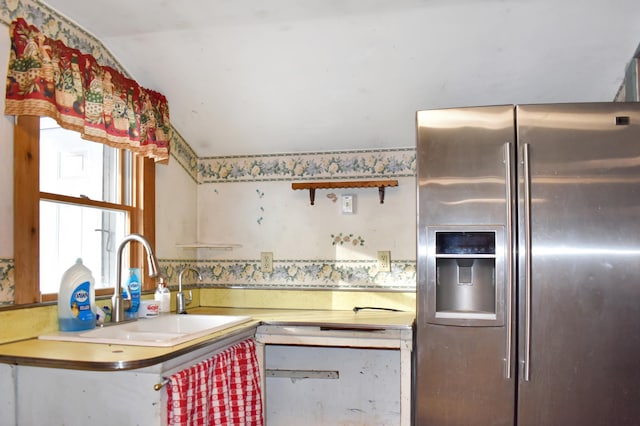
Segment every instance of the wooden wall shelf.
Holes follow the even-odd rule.
[[[398,186],[398,180],[368,180],[364,181],[360,180],[354,180],[350,181],[330,181],[308,182],[296,182],[292,183],[292,190],[302,190],[309,189],[310,204],[314,206],[315,198],[315,190],[318,189],[355,188],[361,188],[378,187],[380,203],[384,204],[385,188],[388,187],[394,187]]]

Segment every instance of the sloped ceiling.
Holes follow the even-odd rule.
[[[491,104],[593,101],[611,101],[622,83],[625,68],[640,40],[640,1],[636,0],[303,0],[181,0],[112,0],[106,1],[50,0],[45,3],[73,20],[100,40],[141,85],[164,93],[169,101],[172,123],[200,157],[235,155],[415,147],[414,113],[420,109]]]

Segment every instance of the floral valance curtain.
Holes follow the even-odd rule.
[[[167,99],[159,93],[141,87],[112,68],[99,65],[93,57],[66,46],[59,40],[52,40],[20,18],[13,22],[10,27],[11,47],[7,79],[5,114],[47,116],[56,120],[62,127],[80,132],[83,138],[116,147],[129,149],[151,158],[158,162],[166,163],[169,158],[170,125]]]

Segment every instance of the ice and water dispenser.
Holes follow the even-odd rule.
[[[449,229],[431,229],[429,233],[429,279],[430,309],[429,322],[456,325],[479,325],[494,326],[503,321],[500,315],[502,311],[504,280],[502,240],[502,228],[482,229]]]

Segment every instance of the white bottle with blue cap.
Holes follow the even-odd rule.
[[[81,258],[78,258],[75,264],[66,271],[62,276],[58,298],[58,319],[60,331],[77,331],[95,328],[96,322],[95,294],[94,279],[89,269],[83,265]]]

